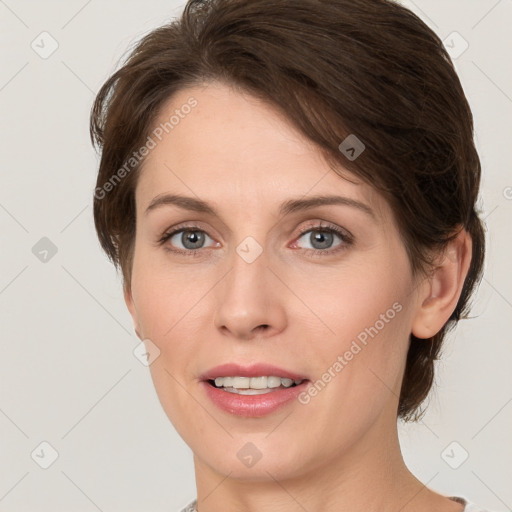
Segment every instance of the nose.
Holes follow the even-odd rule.
[[[257,259],[249,263],[235,252],[232,258],[232,266],[223,280],[215,289],[215,303],[214,324],[223,334],[237,339],[248,340],[258,337],[270,337],[284,330],[286,326],[285,289],[282,283],[276,276],[276,270],[268,268],[269,262],[264,250]]]

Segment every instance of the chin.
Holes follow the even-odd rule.
[[[290,448],[294,446],[300,446],[300,443],[292,443],[276,436],[273,443],[260,437],[261,442],[252,435],[235,435],[223,444],[217,439],[210,444],[203,441],[196,449],[192,448],[196,457],[201,460],[214,471],[230,478],[242,481],[266,481],[275,479],[280,481],[299,477],[309,465],[305,460],[303,450],[298,449],[296,454]],[[213,449],[207,449],[211,446],[217,446]]]

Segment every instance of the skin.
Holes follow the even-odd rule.
[[[149,366],[158,397],[170,421],[194,453],[199,512],[260,510],[291,512],[296,510],[407,512],[461,512],[463,506],[423,486],[405,466],[399,447],[396,416],[410,333],[427,339],[442,328],[456,305],[469,264],[472,240],[464,231],[450,244],[431,277],[414,276],[390,206],[373,188],[342,170],[355,184],[334,173],[319,151],[271,106],[217,81],[177,92],[165,105],[154,126],[164,121],[193,95],[199,104],[147,155],[136,189],[137,223],[131,289],[125,288],[125,299],[139,337],[157,345],[161,355]],[[363,331],[374,324],[397,302],[402,308],[307,405],[295,401],[274,413],[258,418],[241,418],[218,409],[201,390],[198,377],[208,369],[231,360],[244,364],[267,362],[299,373],[316,382]],[[288,199],[324,195],[345,196],[370,206],[373,216],[349,205],[323,205],[310,210],[278,216],[279,205]],[[206,200],[219,212],[218,216],[190,211],[169,204],[145,212],[152,199],[167,192]],[[195,252],[183,245],[182,232],[160,245],[156,242],[173,227],[187,223],[197,224],[206,236],[193,257],[168,251],[164,248]],[[300,228],[316,228],[320,223],[337,226],[353,235],[352,244],[335,236],[323,247]],[[248,263],[236,251],[237,246],[250,235],[263,249],[254,262]],[[249,441],[263,454],[254,467],[245,467],[236,454]]]

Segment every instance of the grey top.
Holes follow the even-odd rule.
[[[450,497],[452,500],[465,505],[464,512],[491,512],[480,507],[470,502],[464,498],[458,497]],[[196,509],[197,502],[196,498],[185,507],[179,512],[197,512],[197,507]]]

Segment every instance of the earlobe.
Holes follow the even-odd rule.
[[[469,269],[472,252],[472,241],[470,235],[465,230],[461,230],[458,234],[447,246],[431,275],[425,283],[422,289],[422,294],[419,298],[420,305],[412,325],[412,333],[416,338],[426,339],[430,338],[440,331],[449,319],[456,307]]]
[[[123,289],[124,300],[132,318],[134,326],[134,330],[139,339],[142,340],[143,338],[140,333],[138,322],[138,317],[133,299],[131,291],[127,286],[124,286]]]

